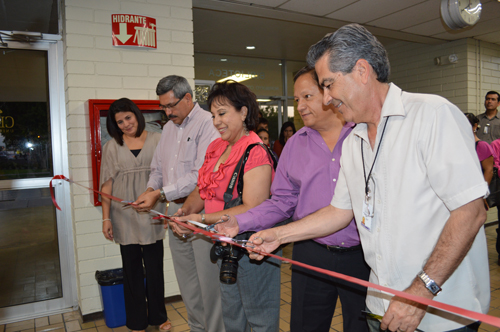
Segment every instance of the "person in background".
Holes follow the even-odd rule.
[[[270,144],[269,133],[266,129],[262,128],[256,131],[256,133],[264,144],[269,147],[270,147]]]
[[[485,112],[478,115],[479,123],[479,127],[477,133],[478,138],[490,144],[497,157],[497,170],[500,165],[498,162],[498,158],[500,158],[500,118],[498,114],[498,107],[500,104],[500,94],[495,91],[490,91],[486,93],[485,100]],[[498,256],[497,264],[500,265],[500,222],[499,223],[496,232],[497,232],[496,249]],[[497,206],[498,216],[498,220],[500,221],[500,208]]]
[[[185,204],[176,214],[188,216],[178,218],[182,221],[194,221],[212,224],[220,220],[226,214],[237,214],[242,213],[258,205],[269,197],[271,182],[274,175],[273,161],[265,148],[259,145],[252,147],[244,168],[242,200],[242,204],[229,208],[225,208],[224,195],[237,165],[249,145],[260,142],[260,139],[254,131],[257,124],[258,105],[255,94],[242,84],[228,81],[213,85],[207,101],[212,115],[214,125],[221,134],[221,138],[211,143],[207,150],[205,161],[199,172],[198,185],[187,199]],[[249,327],[254,332],[279,332],[280,290],[280,265],[278,260],[272,259],[261,262],[251,261],[246,253],[240,260],[235,284],[220,283],[224,324],[227,332],[243,332]],[[173,228],[180,234],[191,234],[190,230],[174,224]],[[233,199],[238,196],[236,181],[232,195]],[[204,207],[207,214],[200,213]]]
[[[476,151],[480,162],[484,177],[485,180],[489,185],[493,177],[494,159],[494,153],[492,149],[489,144],[484,141],[480,140],[477,135],[479,120],[473,113],[465,113],[465,115],[471,124],[473,131],[475,139],[476,147]]]
[[[269,147],[271,149],[269,132],[265,129],[261,128],[256,131],[256,133],[265,145]],[[277,160],[279,159],[275,152],[271,150],[270,151],[272,152],[276,159]]]
[[[278,223],[291,217],[293,222],[328,205],[334,193],[340,169],[343,142],[353,129],[354,123],[345,121],[336,108],[323,105],[323,92],[317,81],[314,68],[304,67],[294,76],[294,98],[297,103],[297,110],[305,125],[288,142],[283,150],[272,187],[273,196],[258,206],[223,223],[216,226],[221,233],[234,237],[238,232],[257,231],[271,227]],[[290,332],[329,332],[338,297],[342,306],[343,330],[347,332],[359,332],[368,331],[368,325],[361,311],[365,309],[366,288],[350,284],[335,278],[292,265],[292,300],[290,320]],[[293,243],[293,260],[321,268],[341,273],[367,281],[370,271],[365,262],[355,221],[351,220],[347,227],[332,235]]]
[[[495,140],[500,138],[500,118],[498,115],[498,110],[500,94],[495,91],[490,91],[486,93],[484,106],[487,110],[483,113],[478,115],[479,123],[479,129],[476,134],[479,139],[486,142],[490,144]]]
[[[158,325],[161,331],[169,331],[171,327],[164,304],[163,243],[165,232],[163,225],[153,220],[151,215],[146,212],[141,213],[129,208],[124,208],[123,204],[113,201],[106,197],[101,196],[103,221],[102,230],[105,238],[120,244],[120,251],[122,259],[126,325],[131,331],[143,331],[150,325]],[[103,148],[100,177],[101,191],[114,196],[130,200],[140,195],[138,188],[143,188],[147,183],[150,172],[150,165],[157,145],[161,137],[159,133],[145,131],[145,119],[138,107],[129,99],[123,98],[111,103],[107,118],[107,129],[112,139],[105,144]],[[146,272],[146,288],[144,284],[143,264]]]
[[[165,125],[151,164],[151,173],[146,186],[147,190],[139,196],[135,202],[137,211],[149,211],[159,199],[168,201],[167,215],[174,215],[183,205],[187,196],[195,189],[199,169],[203,163],[208,144],[220,136],[212,124],[210,114],[193,101],[193,92],[187,80],[183,77],[171,75],[161,79],[157,85],[156,92],[159,98],[160,107],[164,110],[170,121]],[[212,245],[211,241],[201,236],[197,236],[186,238],[175,235],[170,228],[168,232],[169,243],[174,267],[182,298],[186,307],[190,332],[223,332],[222,312],[217,279],[220,270],[207,257]]]
[[[280,157],[282,151],[285,145],[289,138],[293,136],[296,132],[296,130],[293,122],[287,121],[281,127],[279,139],[274,143],[273,147],[273,151]]]
[[[261,129],[265,129],[265,130],[269,131],[269,121],[265,118],[259,118],[259,121],[256,129],[257,131]]]

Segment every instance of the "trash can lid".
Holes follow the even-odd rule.
[[[123,282],[123,270],[122,268],[119,268],[115,269],[100,271],[96,271],[95,276],[95,278],[100,286],[111,286],[124,283]]]

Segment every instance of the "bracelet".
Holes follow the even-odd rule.
[[[107,218],[105,219],[103,219],[102,222],[107,221],[111,221],[111,219]]]
[[[205,214],[201,214],[201,218],[203,219],[201,219],[202,223],[205,223],[206,219],[205,218]]]

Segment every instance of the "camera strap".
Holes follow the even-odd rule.
[[[274,170],[276,170],[277,165],[277,161],[275,157],[271,152],[267,146],[260,142],[258,142],[249,145],[246,149],[243,155],[236,166],[231,177],[229,184],[226,191],[223,196],[225,204],[229,202],[233,199],[233,191],[237,179],[238,181],[237,192],[239,196],[242,196],[243,187],[243,183],[244,167],[249,156],[250,152],[252,148],[258,145],[262,146],[272,161]]]

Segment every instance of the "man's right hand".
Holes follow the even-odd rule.
[[[229,219],[225,222],[215,225],[215,230],[219,233],[231,238],[234,238],[239,232],[239,225],[237,220],[235,216],[229,216]],[[225,220],[225,217],[221,217],[224,218]]]
[[[132,205],[133,208],[140,212],[144,212],[148,211],[154,207],[160,196],[160,190],[153,190],[152,188],[148,188],[144,193],[142,193]]]
[[[278,228],[273,228],[258,232],[252,235],[249,240],[252,244],[255,250],[266,253],[270,253],[277,249],[281,244],[276,230],[280,227],[276,227]],[[267,256],[256,253],[248,249],[250,259],[261,260]]]

